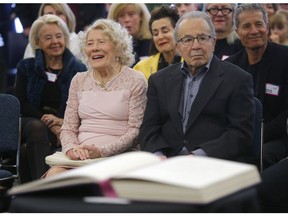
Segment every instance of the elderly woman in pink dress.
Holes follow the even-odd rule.
[[[137,139],[146,104],[146,98],[147,82],[143,74],[136,71],[129,67],[134,62],[134,57],[132,54],[132,39],[125,28],[118,23],[107,19],[97,19],[89,28],[83,38],[83,42],[84,48],[91,70],[76,74],[71,83],[63,124],[60,137],[62,146],[62,150],[71,160],[84,160],[90,158],[108,157],[138,148]],[[45,177],[67,170],[67,168],[58,166],[52,166]]]

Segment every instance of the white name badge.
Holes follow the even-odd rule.
[[[50,72],[46,72],[48,79],[48,81],[53,82],[55,82],[57,78],[57,75]]]
[[[279,91],[280,87],[276,85],[271,85],[273,84],[266,83],[266,86],[265,93],[270,95],[279,96]]]

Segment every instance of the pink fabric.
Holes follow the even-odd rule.
[[[120,73],[109,82],[104,89],[99,86],[93,76],[92,71],[79,73],[72,80],[63,124],[60,137],[61,138],[62,150],[65,154],[70,149],[83,144],[94,145],[98,147],[103,157],[114,155],[128,150],[137,145],[136,140],[139,132],[139,128],[142,122],[144,111],[146,104],[146,98],[147,82],[144,75],[128,67],[124,67]]]

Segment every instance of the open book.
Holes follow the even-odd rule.
[[[252,165],[207,157],[191,156],[179,156],[163,160],[151,153],[138,151],[140,152],[130,152],[111,157],[102,161],[83,166],[45,179],[39,180],[13,187],[8,192],[9,195],[14,195],[41,191],[44,193],[54,189],[59,189],[69,186],[80,186],[89,183],[96,185],[100,188],[99,193],[95,196],[100,196],[126,198],[133,200],[174,202],[189,203],[197,203],[201,204],[208,203],[238,191],[254,185],[260,182],[260,177],[257,168]]]
[[[73,160],[71,159],[62,152],[58,151],[53,154],[48,156],[46,156],[45,161],[47,165],[54,166],[54,165],[70,167],[73,168],[73,167],[77,167],[101,161],[102,160],[106,158],[100,158],[81,160]]]

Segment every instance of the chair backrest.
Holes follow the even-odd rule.
[[[26,47],[28,43],[28,37],[21,33],[11,32],[9,32],[8,35],[8,42],[7,46],[8,50],[8,67],[11,68],[15,68],[18,62],[23,58]]]
[[[18,98],[12,95],[8,94],[0,94],[0,153],[10,152],[17,151],[20,140],[20,104]]]
[[[262,104],[260,100],[255,97],[253,98],[254,104],[254,108],[255,112],[254,119],[254,139],[253,143],[254,143],[252,151],[252,154],[258,159],[257,164],[259,167],[261,171],[262,169],[262,154],[263,136],[263,118],[262,120],[263,111]]]

